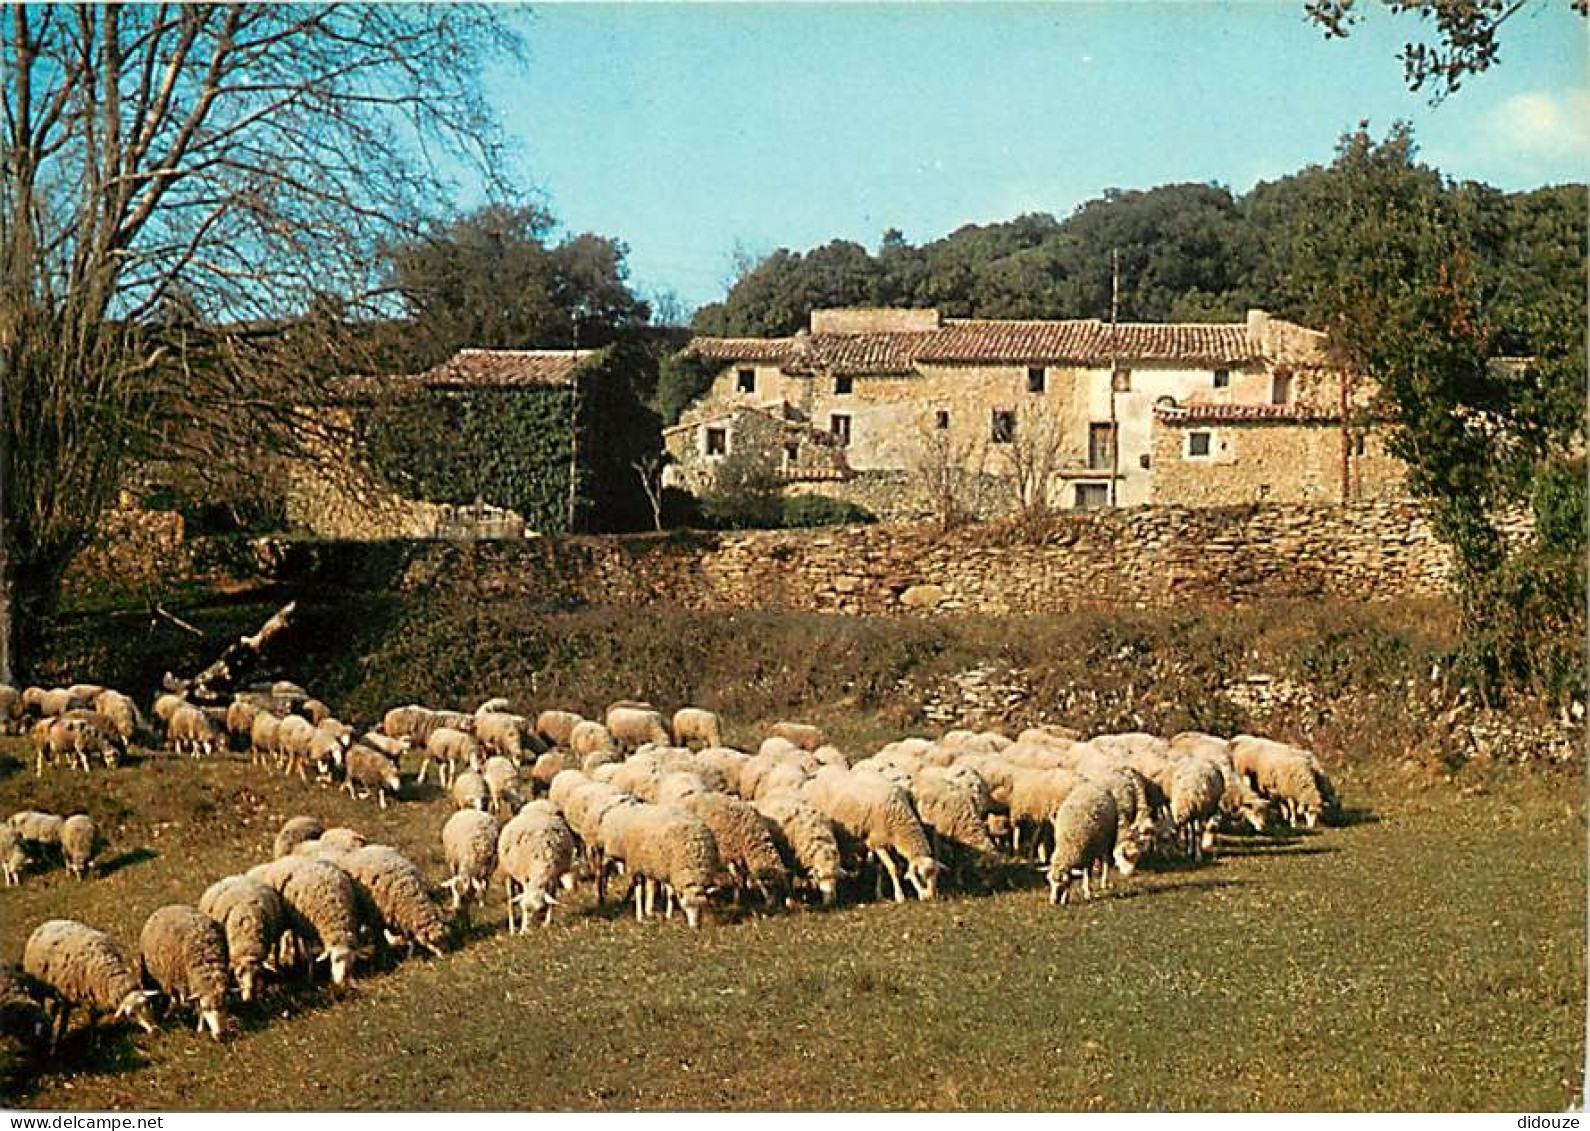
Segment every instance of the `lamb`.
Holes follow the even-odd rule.
[[[765,902],[771,907],[789,886],[789,877],[768,822],[750,803],[721,793],[703,792],[682,797],[679,804],[703,820],[711,830],[717,845],[720,865],[728,871],[734,882],[734,901],[737,906],[741,892],[750,886],[760,892]]]
[[[279,943],[287,922],[286,909],[277,891],[254,878],[238,874],[223,878],[206,889],[198,904],[200,910],[219,924],[224,931],[229,964],[243,1003],[252,1001],[256,993],[260,968],[270,969],[271,958]]]
[[[1084,897],[1091,899],[1090,878],[1093,867],[1098,864],[1102,869],[1100,886],[1107,889],[1109,864],[1115,849],[1118,816],[1113,798],[1106,790],[1084,781],[1074,787],[1054,815],[1055,846],[1048,862],[1047,872],[1051,904],[1067,903],[1072,882],[1079,877],[1082,881]]]
[[[212,756],[227,745],[226,735],[221,725],[208,713],[201,708],[185,704],[176,710],[168,723],[168,736],[176,753],[180,755],[186,749],[191,757]]]
[[[357,956],[360,921],[358,894],[349,875],[341,869],[325,861],[294,855],[288,855],[252,869],[246,875],[274,889],[282,898],[289,926],[300,949],[319,948],[317,960],[328,962],[333,985],[346,983]]]
[[[824,744],[823,733],[819,728],[806,724],[781,721],[774,724],[769,730],[769,736],[784,738],[803,750],[814,751]]]
[[[701,913],[720,867],[716,842],[708,825],[693,813],[675,806],[641,804],[612,806],[603,816],[599,838],[605,855],[624,864],[636,881],[635,892],[637,920],[655,913],[658,887],[663,887],[668,914],[677,900],[691,929],[700,926]]]
[[[905,792],[876,775],[851,773],[836,767],[824,766],[803,786],[802,795],[830,818],[847,839],[862,846],[876,858],[892,884],[895,901],[903,902],[905,897],[892,853],[899,853],[907,862],[905,877],[924,901],[934,899],[941,864],[932,856],[930,842]]]
[[[297,844],[320,837],[326,828],[318,818],[300,815],[288,819],[277,833],[273,843],[273,859],[278,859],[291,853]]]
[[[382,845],[366,845],[343,856],[336,861],[368,894],[382,921],[386,940],[390,945],[405,941],[410,948],[418,946],[439,957],[450,941],[450,929],[447,920],[430,896],[423,876],[417,866],[395,849]]]
[[[153,995],[143,990],[123,951],[111,936],[78,920],[48,920],[35,929],[24,946],[23,971],[45,988],[52,1026],[51,1049],[55,1048],[66,1033],[72,1011],[80,1007],[87,1009],[90,1028],[105,1014],[112,1020],[128,1019],[150,1033],[156,1028],[147,1003]]]
[[[535,730],[540,738],[554,746],[567,748],[572,746],[571,737],[575,727],[586,720],[577,713],[563,710],[544,710],[536,717]]]
[[[815,807],[792,794],[775,794],[755,802],[756,809],[769,821],[775,844],[790,869],[803,871],[811,884],[816,888],[823,906],[832,905],[837,897],[838,883],[844,874],[840,847],[831,821]]]
[[[65,819],[57,815],[34,811],[22,811],[10,816],[8,823],[25,845],[31,845],[50,854],[61,854],[61,834]]]
[[[912,790],[918,814],[933,843],[935,856],[960,873],[964,885],[968,871],[975,870],[986,879],[992,875],[998,860],[997,849],[989,833],[987,821],[989,795],[983,781],[970,771],[956,771],[925,765],[913,779]]]
[[[662,715],[658,711],[626,706],[616,706],[607,713],[605,724],[610,735],[622,747],[636,749],[648,742],[663,746],[670,745],[671,739],[667,725]]]
[[[441,836],[450,878],[444,885],[452,894],[452,909],[456,912],[465,909],[471,897],[483,899],[497,863],[497,847],[500,829],[493,815],[473,809],[462,809],[453,814],[443,826]]]
[[[711,711],[694,707],[684,707],[675,712],[672,722],[673,737],[680,745],[693,747],[712,748],[721,746],[722,727],[718,715]]]
[[[479,741],[471,734],[453,727],[443,726],[431,731],[425,741],[425,756],[418,775],[418,783],[423,784],[427,768],[433,761],[437,763],[440,783],[445,789],[461,765],[478,771],[484,761]]]
[[[472,809],[485,812],[490,804],[490,791],[483,776],[471,769],[460,773],[454,778],[449,788],[449,795],[459,810]]]
[[[23,839],[16,829],[9,824],[0,825],[0,871],[3,875],[6,887],[20,884],[21,873],[29,861],[23,845]]]
[[[348,749],[345,758],[345,785],[351,798],[359,788],[376,793],[380,809],[386,807],[388,794],[397,797],[401,791],[401,779],[397,764],[380,752],[362,744],[356,744]]]
[[[153,983],[176,1005],[195,1003],[199,1030],[208,1029],[215,1040],[221,1040],[222,1012],[229,974],[226,937],[221,926],[206,914],[188,905],[171,904],[154,911],[145,922],[140,937],[141,966],[145,980]]]
[[[474,733],[486,753],[503,756],[517,765],[540,753],[542,748],[532,722],[520,716],[498,711],[476,714]]]
[[[103,844],[96,825],[88,815],[79,813],[66,818],[60,829],[60,847],[69,873],[79,880],[83,879]]]
[[[504,806],[511,813],[523,804],[520,788],[518,769],[513,761],[501,755],[495,755],[487,759],[481,773],[489,791],[491,807],[494,813]]]
[[[557,900],[553,891],[572,868],[575,848],[573,833],[551,802],[543,800],[526,804],[516,816],[502,827],[498,840],[497,855],[504,878],[510,934],[515,930],[514,908],[520,908],[519,933],[527,931],[531,915],[544,914],[543,923],[550,924]]]
[[[1214,847],[1214,822],[1219,812],[1226,785],[1225,779],[1216,765],[1203,757],[1193,756],[1176,763],[1170,796],[1171,819],[1174,827],[1182,837],[1185,851],[1195,860],[1201,860],[1204,853]]]

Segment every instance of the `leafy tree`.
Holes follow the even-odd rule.
[[[0,680],[27,668],[41,627],[56,603],[62,572],[135,462],[176,456],[199,468],[253,466],[273,452],[293,451],[318,425],[291,408],[308,400],[300,366],[278,330],[314,294],[371,295],[380,246],[419,232],[421,217],[441,206],[446,186],[419,152],[450,154],[477,170],[496,191],[500,145],[479,89],[482,66],[516,42],[491,8],[370,5],[78,6],[18,4],[0,24],[0,273],[0,654]],[[180,293],[187,315],[163,319]]]

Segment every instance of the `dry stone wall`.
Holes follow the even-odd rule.
[[[484,597],[509,596],[547,604],[671,605],[702,609],[772,608],[871,615],[1030,614],[1101,605],[1164,606],[1191,601],[1242,602],[1281,597],[1321,597],[1360,601],[1440,595],[1451,572],[1450,556],[1411,503],[1375,503],[1345,506],[1270,505],[1213,509],[1149,508],[1061,515],[1037,535],[998,525],[967,526],[942,534],[927,526],[879,525],[796,531],[536,539],[497,543],[415,542],[360,545],[304,544],[260,556],[288,575],[308,572],[334,585],[341,577],[371,577],[367,556],[380,553],[385,583],[409,590],[466,581]]]

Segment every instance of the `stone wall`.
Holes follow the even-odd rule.
[[[1152,503],[1176,506],[1229,505],[1246,501],[1281,503],[1329,503],[1339,501],[1342,493],[1342,432],[1338,422],[1310,423],[1243,420],[1222,420],[1209,422],[1156,422],[1153,432]],[[1354,450],[1349,458],[1349,490],[1353,501],[1394,501],[1406,498],[1406,465],[1385,451],[1383,438],[1376,432],[1360,433],[1363,451]],[[1187,435],[1196,432],[1209,434],[1209,456],[1197,457],[1187,454]]]
[[[155,583],[167,578],[192,576],[197,570],[192,545],[186,541],[183,516],[175,511],[142,509],[130,494],[124,494],[118,504],[101,515],[91,541],[78,553],[69,566],[63,584],[68,591],[81,591],[106,582],[129,587]]]
[[[1185,602],[1245,602],[1269,598],[1317,597],[1364,601],[1443,594],[1451,561],[1416,508],[1404,502],[1336,507],[1270,505],[1213,509],[1149,508],[1070,514],[1057,518],[1039,538],[997,526],[962,527],[942,536],[927,526],[876,525],[808,531],[537,539],[518,542],[298,546],[280,556],[283,574],[338,580],[370,576],[372,554],[380,555],[386,584],[411,590],[466,577],[483,597],[512,596],[546,604],[671,605],[703,609],[773,608],[872,615],[926,615],[942,613],[1035,614],[1089,606],[1165,606]]]

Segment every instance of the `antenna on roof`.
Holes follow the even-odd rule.
[[[1111,372],[1110,377],[1109,416],[1110,444],[1110,476],[1107,495],[1109,504],[1112,508],[1117,505],[1118,498],[1119,454],[1119,443],[1116,404],[1120,370],[1119,339],[1117,330],[1120,282],[1119,261],[1119,250],[1116,246],[1112,251],[1112,285],[1110,319]]]
[[[1116,325],[1118,321],[1119,291],[1120,282],[1119,265],[1119,247],[1112,249],[1112,293],[1111,298],[1110,321],[1112,327]]]

